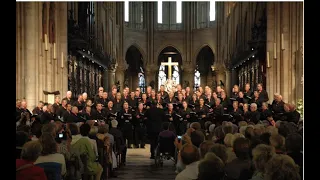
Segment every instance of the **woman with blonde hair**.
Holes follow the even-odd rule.
[[[233,147],[234,135],[230,133],[226,134],[226,135],[224,139],[224,143],[227,149],[227,155],[228,157],[226,163],[228,163],[237,158],[236,157],[236,156],[233,150]]]
[[[274,154],[275,156],[275,151],[273,147],[268,145],[262,144],[260,144],[254,148],[252,152],[253,158],[253,163],[255,167],[255,171],[251,180],[263,180],[265,172],[265,167],[268,162],[272,157]]]

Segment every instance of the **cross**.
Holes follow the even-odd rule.
[[[171,79],[172,72],[172,68],[171,70],[172,66],[178,65],[177,66],[180,64],[177,62],[173,62],[171,61],[171,57],[168,57],[168,62],[162,62],[161,65],[166,66],[168,66],[168,79]]]

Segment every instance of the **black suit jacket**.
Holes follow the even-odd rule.
[[[163,109],[158,108],[154,106],[149,109],[148,109],[146,113],[147,121],[146,123],[147,127],[147,131],[151,133],[160,133],[162,129],[162,123],[165,117],[165,115]]]

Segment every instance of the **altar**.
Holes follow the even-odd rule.
[[[161,65],[164,66],[168,66],[168,78],[163,85],[165,86],[165,91],[169,92],[167,93],[174,92],[177,85],[177,82],[172,79],[172,68],[173,66],[177,66],[180,64],[177,62],[172,62],[172,58],[170,57],[168,57],[168,62],[162,62]]]

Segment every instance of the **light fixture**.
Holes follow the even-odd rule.
[[[254,49],[255,48],[251,48],[252,52]]]
[[[252,59],[253,58],[256,56],[252,55]]]
[[[88,51],[88,54],[90,54],[90,51]]]
[[[84,54],[82,57],[85,58]]]
[[[83,49],[83,52],[85,52],[85,49]]]

